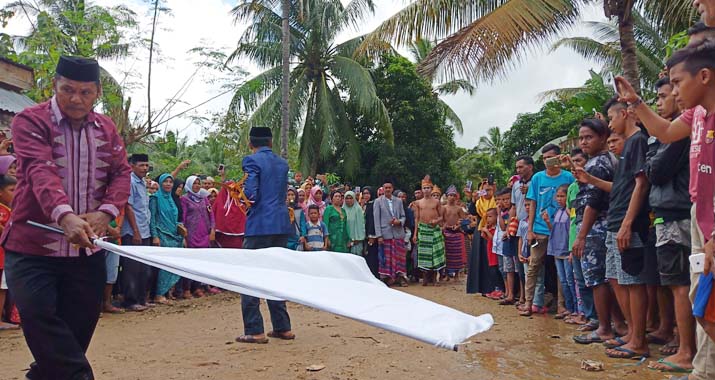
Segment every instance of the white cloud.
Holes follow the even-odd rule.
[[[462,119],[465,131],[463,136],[455,136],[457,145],[472,148],[489,127],[498,126],[504,130],[509,127],[519,113],[537,111],[541,105],[537,100],[537,94],[548,89],[581,85],[588,77],[588,69],[595,66],[572,52],[564,50],[551,54],[542,51],[532,52],[522,64],[508,76],[507,80],[480,86],[473,97],[463,94],[445,98]],[[161,15],[161,28],[157,31],[156,40],[160,47],[162,61],[154,63],[152,86],[152,106],[155,110],[174,94],[194,71],[193,57],[186,52],[190,49],[202,46],[229,53],[235,45],[245,26],[234,24],[230,11],[236,1],[206,0],[197,1],[177,0],[168,0],[167,5],[172,11],[172,16]],[[222,92],[218,84],[211,84],[206,77],[195,78],[182,100],[184,103],[173,108],[172,115],[198,104]],[[375,16],[365,21],[361,30],[343,34],[341,40],[371,31],[381,22],[399,10],[407,2],[384,0],[378,2]],[[116,76],[125,71],[132,71],[144,84],[147,68],[148,52],[144,51],[133,58],[122,62],[102,62]],[[144,30],[148,30],[150,16],[147,2],[140,0],[123,1],[111,0],[97,0],[96,4],[105,5],[123,4],[136,11]],[[200,138],[201,129],[186,119],[177,118],[168,123],[167,128],[182,131],[192,139]],[[196,109],[200,113],[217,112],[225,109],[230,102],[230,93]],[[142,86],[130,90],[134,110],[146,108],[146,88]],[[22,34],[27,31],[28,25],[17,18],[7,27],[10,33]],[[601,18],[600,9],[593,7],[585,11],[587,19]],[[253,74],[259,71],[249,62],[240,63]],[[574,33],[582,34],[586,31],[577,28]],[[0,5],[7,4],[8,0],[0,0]]]

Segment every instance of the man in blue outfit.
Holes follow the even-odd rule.
[[[273,247],[286,247],[291,228],[286,202],[288,165],[286,161],[272,152],[272,134],[270,128],[253,127],[250,132],[250,148],[254,153],[244,158],[242,165],[244,173],[248,176],[244,184],[244,191],[251,203],[246,222],[245,239],[243,245],[243,249],[257,249]],[[244,325],[244,333],[235,340],[242,343],[267,343],[268,339],[264,333],[263,318],[259,310],[260,298],[241,294],[241,302]],[[291,332],[290,318],[287,311],[286,302],[267,300],[274,330],[268,333],[269,337],[287,340],[295,339],[295,335]]]

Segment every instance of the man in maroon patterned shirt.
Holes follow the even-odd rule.
[[[85,356],[98,319],[106,272],[103,253],[97,254],[91,239],[106,235],[109,222],[118,216],[129,195],[131,171],[123,144],[114,124],[109,118],[92,110],[101,93],[97,61],[76,57],[60,57],[53,83],[55,94],[51,100],[26,109],[15,117],[11,125],[18,165],[17,174],[18,183],[11,219],[0,240],[5,248],[7,281],[21,314],[24,336],[35,360],[26,376],[32,380],[83,380],[94,379],[91,367]],[[29,225],[28,221],[60,227],[65,234],[49,232]]]

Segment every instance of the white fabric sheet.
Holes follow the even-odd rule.
[[[280,248],[272,248],[257,250],[229,249],[192,249],[134,246],[119,246],[103,241],[95,241],[99,247],[158,268],[166,270],[184,277],[236,292],[266,299],[291,301],[356,320],[443,348],[454,349],[471,336],[488,330],[493,324],[492,316],[487,314],[476,317],[442,305],[405,293],[391,289],[374,277],[362,258],[350,254],[327,252],[301,252]]]

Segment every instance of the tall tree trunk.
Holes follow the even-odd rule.
[[[288,131],[290,124],[289,115],[290,97],[290,27],[289,23],[290,9],[290,0],[282,0],[282,74],[281,93],[282,97],[281,110],[281,128],[280,132],[281,140],[281,155],[284,159],[288,159]]]
[[[152,120],[151,97],[151,86],[152,66],[153,50],[156,27],[158,15],[158,11],[159,5],[160,0],[154,0],[154,10],[150,42],[149,51],[149,62],[147,82],[147,132],[152,132]]]
[[[621,51],[623,75],[633,86],[636,92],[640,92],[640,75],[637,56],[632,16],[630,18],[630,11],[629,14],[624,20],[619,17],[619,30]]]

